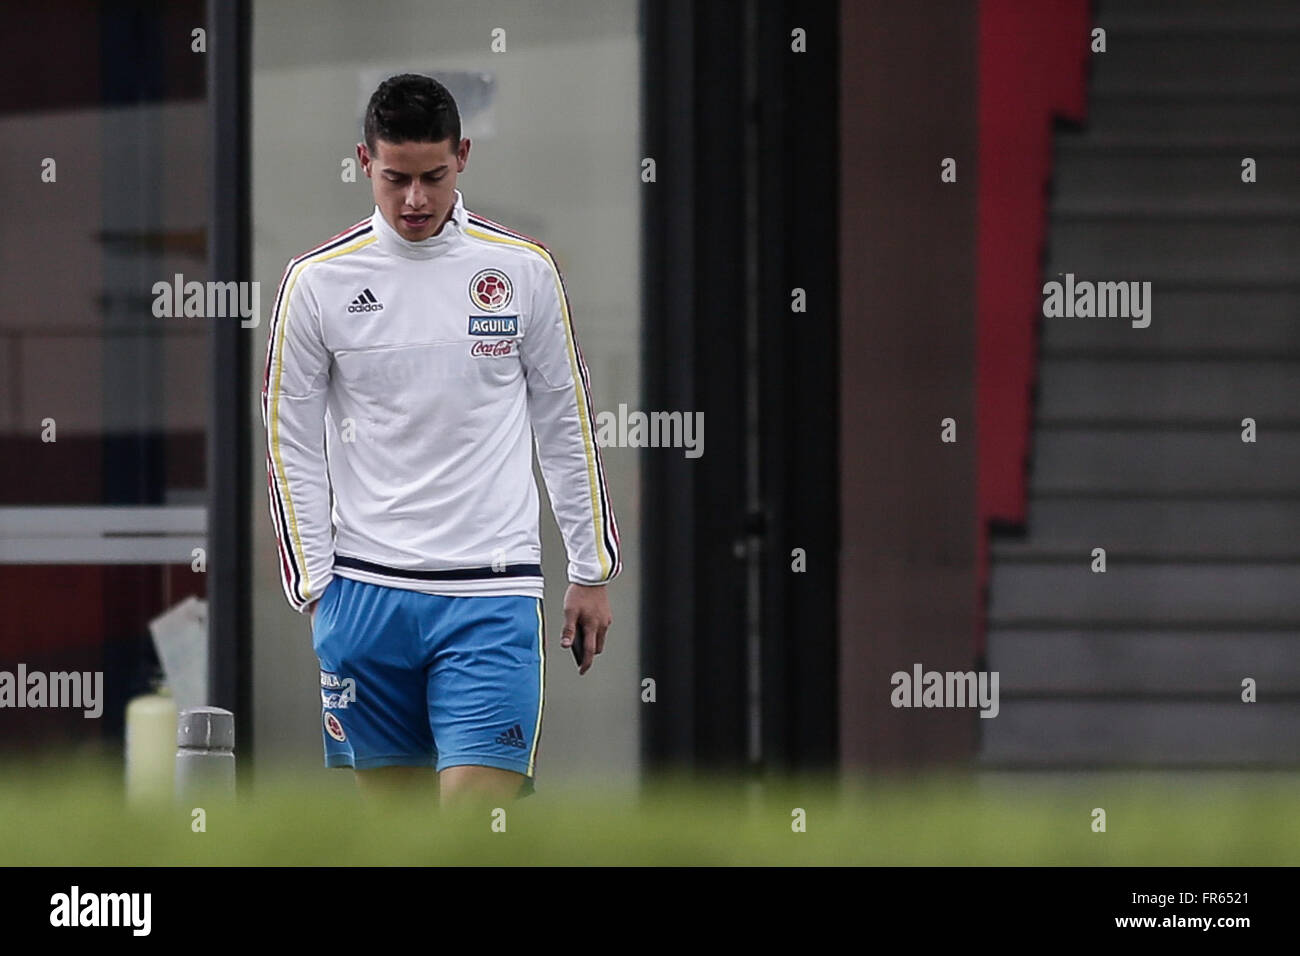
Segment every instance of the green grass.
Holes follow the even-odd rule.
[[[761,786],[719,779],[700,785],[659,781],[635,797],[564,788],[542,781],[538,793],[506,809],[506,832],[492,832],[490,809],[461,813],[438,812],[426,799],[377,808],[359,803],[345,787],[322,788],[299,781],[259,782],[255,790],[235,804],[207,803],[206,832],[192,832],[190,807],[127,808],[118,769],[111,766],[73,763],[22,767],[9,764],[0,786],[0,865],[632,864],[713,865],[1298,865],[1300,857],[1300,784],[1268,775],[1200,786],[1121,775],[1091,775],[1049,787],[1005,779],[993,785],[957,776],[845,789],[823,780],[783,780]],[[1107,810],[1107,833],[1092,832],[1092,808]],[[792,809],[806,810],[807,832],[792,832]]]

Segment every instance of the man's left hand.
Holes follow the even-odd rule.
[[[586,673],[592,665],[595,656],[603,651],[607,631],[612,624],[612,616],[605,585],[590,586],[571,583],[566,592],[564,602],[565,621],[560,645],[568,649],[574,642],[579,624],[584,635],[583,659],[579,669],[580,675]]]

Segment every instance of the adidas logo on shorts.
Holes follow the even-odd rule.
[[[502,734],[495,738],[495,742],[524,749],[527,745],[520,724],[515,724]]]

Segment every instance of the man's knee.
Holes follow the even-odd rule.
[[[492,801],[504,802],[513,800],[520,796],[527,777],[521,773],[494,767],[470,765],[445,768],[439,775],[441,800],[444,805],[462,805]]]
[[[366,797],[389,798],[408,798],[422,794],[437,795],[439,783],[438,776],[431,767],[393,765],[353,771],[359,791]]]

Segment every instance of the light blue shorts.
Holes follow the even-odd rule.
[[[541,726],[545,682],[544,619],[542,599],[524,596],[438,596],[335,576],[321,598],[312,623],[314,648],[320,667],[324,751],[326,767],[431,766],[440,771],[451,766],[478,765],[512,770],[527,776],[522,792],[531,792]]]

